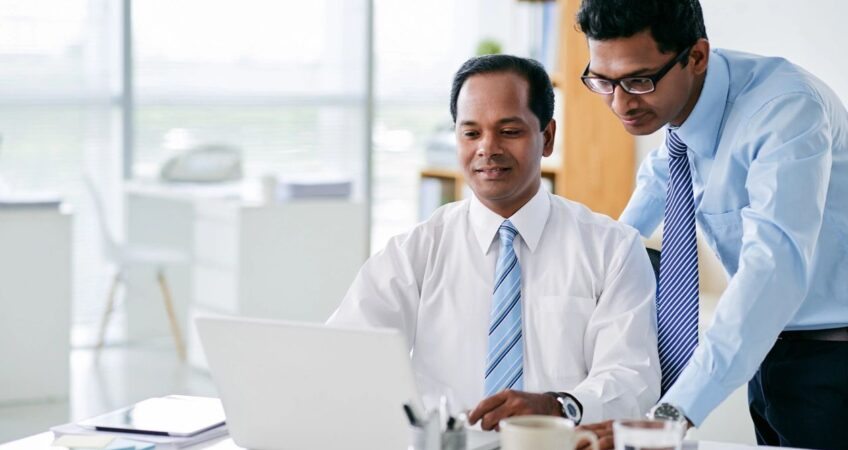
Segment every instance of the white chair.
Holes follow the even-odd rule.
[[[175,311],[170,288],[165,273],[165,267],[188,263],[188,258],[184,253],[170,249],[118,243],[108,225],[104,206],[98,190],[90,176],[85,176],[85,183],[94,204],[102,238],[103,253],[106,259],[116,266],[116,271],[108,293],[106,306],[102,317],[95,354],[99,355],[104,343],[105,334],[114,306],[116,294],[120,284],[124,284],[125,288],[129,289],[127,274],[131,271],[138,269],[153,269],[157,283],[161,292],[174,343],[180,360],[184,362],[186,358],[185,345]]]

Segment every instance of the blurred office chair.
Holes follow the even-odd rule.
[[[158,248],[128,244],[122,244],[117,241],[109,228],[102,199],[91,177],[86,174],[85,183],[94,204],[102,239],[103,252],[106,259],[116,266],[116,271],[107,298],[106,306],[101,321],[95,354],[98,356],[103,346],[107,327],[113,311],[116,294],[120,284],[124,284],[125,288],[129,289],[127,273],[136,269],[153,269],[163,300],[176,350],[181,361],[186,361],[186,354],[185,345],[176,316],[170,288],[165,273],[165,267],[187,263],[188,259],[184,253],[164,248]]]

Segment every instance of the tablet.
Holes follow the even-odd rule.
[[[100,431],[125,432],[165,436],[188,437],[224,425],[225,421],[225,416],[220,400],[213,398],[172,395],[164,397],[148,399],[127,407],[99,416],[82,421],[78,425],[83,427]]]

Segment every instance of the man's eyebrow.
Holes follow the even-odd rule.
[[[501,119],[496,123],[501,124],[513,123],[515,122],[524,123],[524,120],[517,116],[513,116],[509,117],[506,117]]]
[[[637,77],[655,74],[659,69],[653,68],[642,68],[627,73],[620,77],[616,78],[616,79],[633,77]],[[613,79],[613,78],[592,70],[590,65],[589,74],[595,76],[602,78],[609,79]]]
[[[525,122],[521,117],[517,116],[512,116],[508,117],[502,118],[497,121],[497,124],[501,125],[511,123],[523,123]],[[459,122],[458,126],[475,126],[479,124],[472,120],[464,120]]]

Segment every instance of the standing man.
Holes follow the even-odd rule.
[[[642,136],[666,127],[666,142],[647,157],[640,169],[635,192],[620,219],[649,236],[665,216],[657,310],[663,396],[652,412],[658,418],[684,418],[697,425],[736,388],[748,381],[750,411],[759,444],[820,448],[844,448],[848,443],[848,270],[848,113],[833,91],[811,74],[785,60],[710,48],[698,0],[584,0],[576,18],[588,41],[590,60],[583,77],[584,84],[609,106],[629,133]],[[731,277],[711,324],[698,343],[698,283],[695,222]]]

